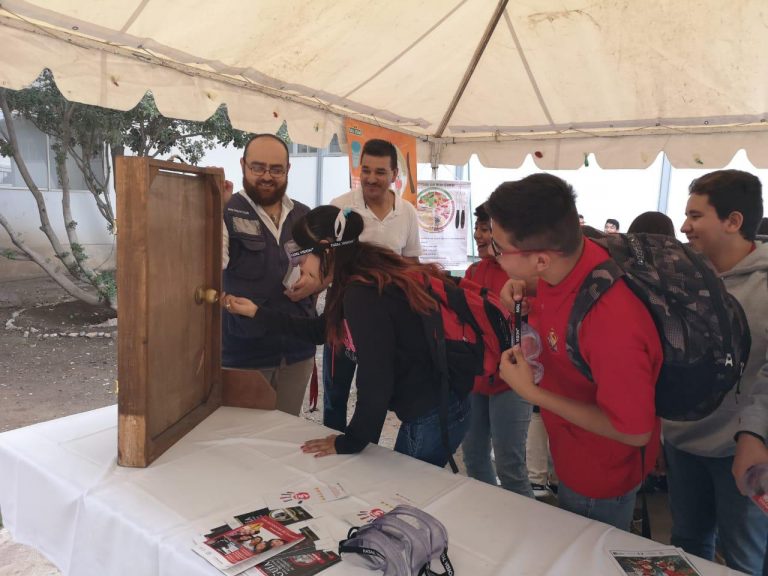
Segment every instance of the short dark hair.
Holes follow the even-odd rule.
[[[550,174],[538,173],[516,181],[502,183],[491,195],[484,206],[495,222],[499,224],[510,237],[510,241],[516,246],[522,249],[543,250],[557,250],[569,255],[577,251],[582,244],[582,234],[575,203],[576,196],[572,186],[563,180]]]
[[[754,240],[763,215],[762,185],[759,178],[750,173],[739,170],[730,169],[711,172],[692,181],[689,187],[689,194],[707,195],[708,201],[715,209],[719,219],[724,220],[733,212],[738,212],[742,214],[743,220],[740,230],[741,235],[748,241]]]
[[[675,237],[675,228],[673,222],[666,214],[655,211],[648,211],[637,216],[630,225],[627,231],[629,233],[640,233],[659,234]]]
[[[618,219],[608,218],[605,223],[605,225],[611,224],[615,227],[617,231],[620,230],[620,225]]]
[[[361,161],[366,154],[371,156],[380,157],[389,157],[390,159],[391,169],[394,170],[398,168],[397,155],[397,151],[394,145],[389,141],[381,139],[370,139],[364,144],[361,155]]]
[[[477,221],[482,222],[486,222],[490,221],[490,217],[485,207],[484,203],[477,206],[474,212],[474,215]]]
[[[243,160],[247,159],[246,158],[248,149],[251,143],[258,139],[263,138],[270,138],[275,140],[282,144],[285,150],[286,154],[286,162],[288,163],[290,159],[289,149],[285,141],[278,136],[274,134],[268,133],[262,133],[251,136],[245,145],[243,151]]]
[[[757,234],[760,235],[768,235],[768,218],[764,217],[763,217],[758,227]]]

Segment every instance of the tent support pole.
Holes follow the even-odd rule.
[[[664,152],[662,152],[662,167],[659,188],[659,193],[657,207],[658,211],[666,214],[668,209],[670,183],[671,177],[671,165],[668,158]]]
[[[437,180],[440,156],[440,149],[441,145],[439,142],[431,141],[430,144],[430,160],[432,171],[432,180]]]
[[[316,155],[316,188],[315,201],[317,206],[324,204],[323,199],[323,172],[325,156],[325,150],[322,148],[317,148]]]
[[[499,0],[498,4],[475,51],[456,92],[435,134],[438,138],[442,136],[475,70],[478,63],[484,52],[497,25],[507,6],[508,0]]]

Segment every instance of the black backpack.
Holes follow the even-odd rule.
[[[604,234],[585,227],[585,235],[608,251],[611,258],[593,269],[580,287],[568,322],[566,345],[569,356],[581,373],[591,380],[591,371],[579,352],[577,336],[583,319],[599,297],[621,278],[649,310],[659,334],[663,351],[663,363],[655,389],[656,415],[669,420],[686,421],[698,420],[713,412],[721,403],[728,392],[739,382],[750,352],[751,338],[746,317],[740,304],[726,289],[722,281],[702,256],[672,237],[652,234]]]

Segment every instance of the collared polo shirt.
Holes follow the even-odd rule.
[[[381,221],[366,204],[363,196],[362,189],[355,189],[332,200],[331,204],[340,208],[352,208],[364,218],[364,230],[360,236],[359,241],[372,243],[389,249],[405,257],[417,257],[422,254],[419,235],[419,228],[416,210],[412,204],[403,200],[395,193],[390,190],[394,196],[394,208]]]

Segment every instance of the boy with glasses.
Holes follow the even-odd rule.
[[[539,408],[548,433],[554,467],[559,479],[558,501],[561,508],[629,531],[637,493],[645,474],[651,471],[658,452],[660,423],[655,415],[654,392],[663,357],[658,334],[648,311],[621,279],[614,284],[586,314],[578,334],[580,352],[589,365],[594,380],[587,380],[570,360],[566,347],[566,331],[576,294],[592,269],[609,258],[606,251],[582,235],[572,187],[562,180],[549,174],[536,174],[519,181],[501,184],[485,204],[492,220],[494,253],[500,265],[512,279],[502,291],[502,297],[522,299],[526,280],[537,279],[537,323],[543,343],[539,361],[544,365],[544,376],[538,387],[518,346],[502,354],[501,375],[514,391]]]

